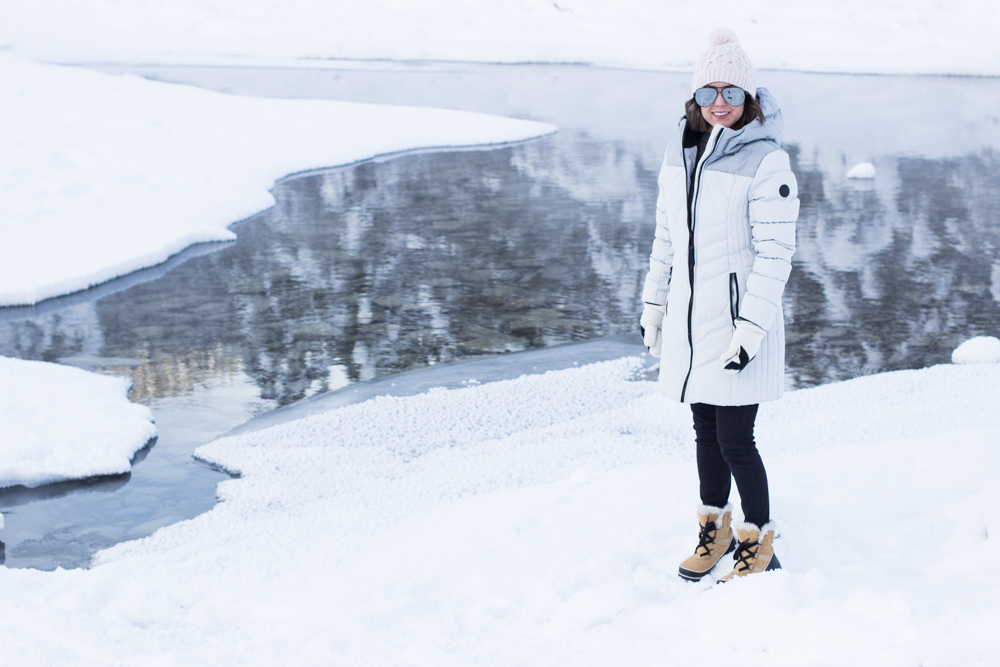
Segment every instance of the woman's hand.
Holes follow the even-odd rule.
[[[662,336],[662,323],[665,313],[665,306],[661,306],[649,303],[645,303],[643,312],[640,319],[640,332],[643,337],[644,344],[647,346],[651,355],[658,358],[661,354]]]
[[[730,347],[722,356],[720,360],[724,372],[735,375],[740,372],[758,353],[762,340],[766,333],[763,329],[747,320],[738,319]]]

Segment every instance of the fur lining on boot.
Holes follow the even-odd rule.
[[[735,532],[742,531],[758,531],[758,543],[768,532],[773,530],[776,538],[780,535],[779,534],[776,522],[772,520],[762,527],[758,527],[757,525],[747,522],[741,521],[732,523],[732,527]]]
[[[728,512],[732,512],[733,508],[732,503],[727,503],[725,507],[721,508],[702,504],[698,505],[696,510],[699,515],[705,515],[714,514],[721,516]]]

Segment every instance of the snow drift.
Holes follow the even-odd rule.
[[[3,435],[0,447],[0,488],[17,485],[34,486],[71,479],[129,472],[132,456],[157,434],[149,408],[129,402],[127,394],[132,382],[129,378],[106,376],[55,364],[0,357],[0,431]]]
[[[995,363],[1000,362],[1000,339],[990,336],[976,336],[966,341],[952,352],[952,362],[958,364],[987,363]]]
[[[270,428],[216,441],[198,450],[201,457],[244,475],[219,486],[220,504],[210,512],[100,553],[94,569],[50,572],[0,569],[0,641],[9,660],[22,663],[135,664],[158,660],[166,664],[599,665],[696,664],[710,642],[717,659],[749,665],[986,665],[993,659],[992,631],[1000,621],[1000,541],[1000,492],[992,479],[1000,458],[995,442],[1000,407],[1000,365],[949,365],[877,375],[794,392],[761,408],[757,434],[772,484],[772,514],[783,526],[776,548],[785,569],[723,586],[679,580],[675,568],[696,544],[697,480],[689,409],[657,394],[655,383],[633,380],[638,360],[623,359],[548,374],[403,398],[383,397]],[[734,612],[729,622],[715,623],[720,609]],[[754,612],[738,623],[736,609]]]

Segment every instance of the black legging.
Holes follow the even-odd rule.
[[[691,405],[697,446],[697,462],[700,481],[700,495],[703,504],[722,508],[728,501],[731,488],[731,479],[735,478],[742,502],[742,508],[745,521],[760,527],[769,522],[769,498],[766,471],[755,445],[753,434],[755,418],[758,410],[758,404],[743,406],[718,406],[697,403]]]

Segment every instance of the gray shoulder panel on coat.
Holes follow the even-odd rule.
[[[682,140],[685,122],[684,119],[682,119],[677,130],[669,143],[665,153],[664,162],[664,166],[671,166],[684,167],[682,155]]]
[[[708,171],[715,171],[753,178],[756,174],[759,166],[767,155],[780,149],[778,145],[770,141],[756,141],[752,143],[742,145],[738,152],[723,155],[706,163],[704,169]]]

